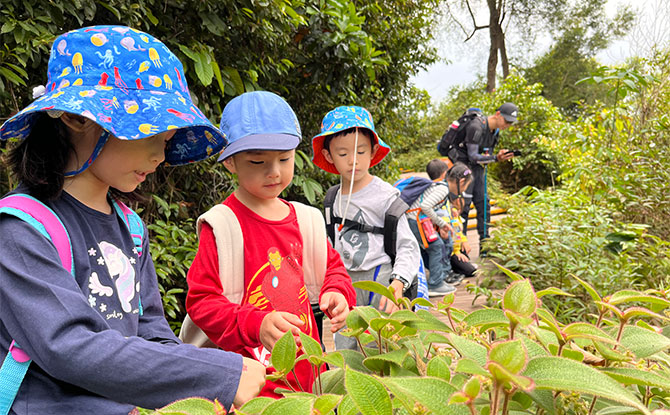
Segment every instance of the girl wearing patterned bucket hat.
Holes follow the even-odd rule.
[[[327,113],[321,125],[321,133],[313,138],[312,143],[314,155],[313,160],[316,165],[326,171],[341,175],[341,184],[330,189],[326,196],[326,222],[329,230],[333,228],[332,241],[335,248],[340,254],[344,264],[353,282],[371,280],[393,287],[396,298],[400,298],[419,272],[420,256],[418,245],[410,229],[405,214],[398,218],[394,261],[385,251],[383,230],[386,212],[399,195],[399,190],[368,172],[369,167],[377,165],[391,150],[377,135],[371,115],[365,108],[354,106],[341,106]],[[373,306],[391,314],[397,307],[394,303],[379,295],[356,288],[358,306]],[[356,349],[356,338],[342,336],[338,332],[335,337],[336,349]],[[331,204],[329,195],[334,195]]]
[[[0,371],[0,413],[78,413],[115,414],[130,413],[136,406],[156,408],[189,395],[217,399],[227,407],[239,405],[256,395],[264,383],[265,369],[261,364],[233,353],[184,345],[175,337],[165,319],[145,227],[138,216],[113,196],[132,191],[164,160],[173,165],[186,164],[219,153],[226,140],[191,101],[181,63],[163,43],[148,34],[123,26],[96,26],[71,31],[56,38],[50,54],[47,86],[36,91],[38,99],[0,126],[0,139],[20,142],[9,154],[8,162],[20,186],[0,200],[0,305],[0,356],[5,355]]]

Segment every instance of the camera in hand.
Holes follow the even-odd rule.
[[[512,154],[517,157],[522,155],[521,150],[509,150],[505,153],[508,154]]]

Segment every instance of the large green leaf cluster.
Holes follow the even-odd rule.
[[[272,351],[271,363],[277,372],[270,376],[280,383],[299,361],[307,360],[316,371],[328,367],[307,390],[278,389],[284,399],[257,398],[236,409],[238,414],[291,415],[315,414],[374,415],[411,414],[477,415],[542,413],[548,415],[615,414],[665,414],[662,410],[670,405],[670,341],[667,311],[670,304],[667,291],[657,290],[644,291],[620,290],[604,297],[587,282],[576,279],[581,289],[587,290],[599,307],[595,317],[570,324],[560,324],[543,304],[548,297],[573,295],[555,287],[536,292],[531,281],[501,266],[513,281],[505,291],[499,308],[482,309],[467,313],[453,307],[454,294],[447,295],[428,310],[410,311],[420,301],[396,300],[386,287],[372,281],[355,283],[356,287],[380,293],[400,305],[400,310],[388,315],[370,307],[356,307],[347,318],[347,328],[341,333],[357,338],[361,351],[344,350],[325,353],[317,341],[301,332],[299,345],[291,332],[279,339]],[[197,398],[177,402],[153,412],[142,410],[145,414],[173,413],[204,414],[221,413],[220,405]]]

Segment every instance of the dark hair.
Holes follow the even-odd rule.
[[[426,171],[430,179],[434,180],[438,178],[445,172],[448,170],[448,165],[443,161],[439,159],[433,159],[428,163],[426,167]]]
[[[40,112],[36,117],[29,134],[18,146],[9,151],[6,157],[6,163],[18,181],[25,185],[33,196],[42,201],[57,198],[62,190],[64,182],[64,171],[70,155],[73,150],[65,125],[57,118],[52,118],[45,112]]]
[[[447,180],[455,181],[459,181],[464,178],[467,178],[466,183],[469,183],[472,179],[472,172],[468,166],[461,162],[457,162],[448,170],[447,175]]]
[[[38,113],[28,136],[19,144],[7,153],[5,162],[17,180],[28,188],[30,194],[39,200],[44,202],[59,197],[63,189],[65,169],[70,156],[74,150],[65,124],[58,118],[52,118],[45,112]],[[145,200],[139,192],[124,193],[110,187],[110,194],[115,198],[130,202]]]
[[[330,144],[333,139],[342,136],[355,132],[355,129],[358,128],[359,129],[359,133],[369,138],[372,148],[376,144],[376,140],[374,135],[370,129],[363,127],[352,127],[347,129],[346,129],[333,134],[328,135],[324,137],[323,145],[323,149],[325,149],[330,152]]]

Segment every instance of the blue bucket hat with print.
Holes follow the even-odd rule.
[[[364,128],[371,131],[379,147],[375,155],[371,161],[371,167],[382,161],[391,150],[389,146],[383,141],[379,137],[375,129],[372,117],[368,110],[362,107],[356,106],[340,106],[327,113],[323,119],[321,126],[321,132],[312,139],[313,154],[313,163],[325,171],[335,174],[340,174],[333,164],[327,161],[322,152],[324,140],[326,136],[355,127]]]
[[[228,143],[218,160],[222,161],[237,153],[252,150],[267,150],[286,151],[294,149],[298,146],[301,140],[301,129],[295,113],[286,101],[278,95],[267,91],[255,91],[245,93],[231,100],[225,107],[221,118],[220,129]]]
[[[40,113],[45,112],[57,119],[63,111],[91,119],[102,127],[105,132],[101,138],[98,147],[102,148],[109,132],[121,140],[136,140],[170,130],[177,130],[166,149],[166,162],[174,166],[202,160],[218,153],[225,144],[225,138],[192,102],[181,62],[161,41],[146,33],[125,26],[92,26],[71,31],[57,37],[52,47],[48,67],[47,85],[38,99],[5,122],[0,129],[0,139],[25,139]]]

